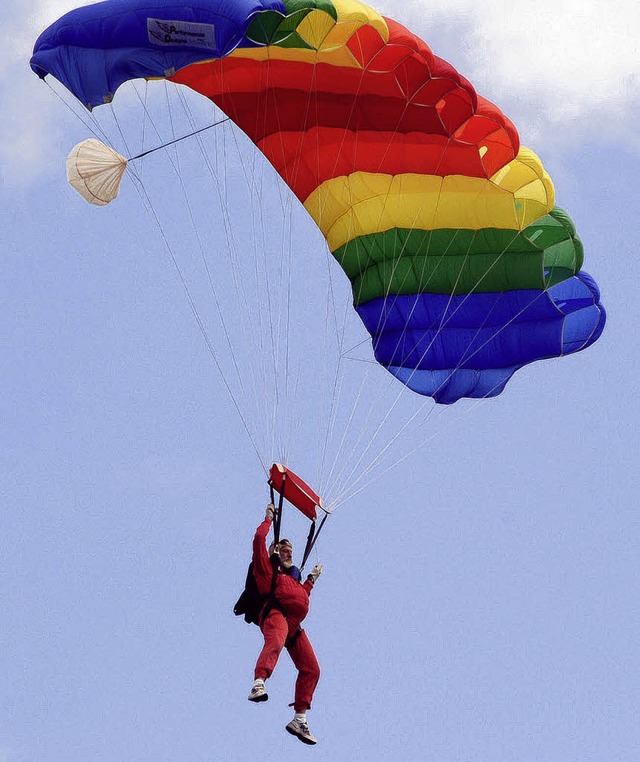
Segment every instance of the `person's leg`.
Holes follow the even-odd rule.
[[[303,713],[311,707],[312,698],[320,676],[320,668],[315,654],[306,632],[303,629],[287,649],[298,672],[295,688],[294,701],[294,711]]]
[[[264,644],[255,666],[253,687],[248,697],[250,701],[259,702],[266,701],[268,697],[263,682],[270,677],[275,667],[287,637],[288,627],[286,620],[279,610],[271,610],[263,622],[261,628],[264,638]]]
[[[293,720],[286,726],[286,730],[297,737],[306,744],[315,744],[318,740],[310,733],[307,722],[306,712],[311,706],[312,698],[320,676],[320,670],[318,662],[310,642],[303,629],[287,649],[298,672],[295,688],[294,701],[294,708],[295,714]]]

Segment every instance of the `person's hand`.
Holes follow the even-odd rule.
[[[265,519],[267,519],[271,521],[273,521],[275,514],[275,507],[273,503],[269,503],[266,507],[265,515]]]
[[[314,584],[323,571],[323,566],[320,564],[315,565],[308,576],[308,578],[312,580]]]

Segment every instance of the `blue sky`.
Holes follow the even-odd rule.
[[[266,753],[312,755],[321,760],[401,759],[446,762],[636,762],[640,744],[638,562],[638,310],[636,269],[639,84],[635,3],[621,3],[613,16],[604,3],[513,3],[421,2],[377,7],[415,30],[514,120],[524,143],[540,155],[556,186],[557,202],[571,213],[585,245],[585,268],[600,284],[609,322],[601,339],[586,352],[522,370],[498,399],[440,410],[397,395],[384,374],[363,361],[362,347],[348,354],[340,402],[360,401],[345,442],[338,426],[327,449],[343,458],[364,448],[392,399],[391,432],[403,430],[393,452],[417,451],[397,465],[391,453],[377,479],[337,507],[311,560],[325,564],[306,626],[324,670],[309,721],[321,744],[309,750],[284,733],[294,674],[285,656],[271,682],[269,703],[253,707],[246,700],[260,641],[258,632],[230,615],[243,582],[251,541],[268,496],[261,466],[184,295],[183,276],[215,348],[223,341],[184,203],[168,159],[150,158],[141,169],[170,250],[130,178],[110,208],[91,209],[65,184],[64,157],[89,130],[28,68],[30,48],[39,31],[74,3],[8,1],[4,17],[11,27],[0,83],[4,99],[0,149],[4,265],[0,282],[0,346],[4,394],[0,402],[0,604],[0,762],[250,760]],[[198,164],[199,148],[180,147],[181,175],[194,185],[191,210],[200,222],[206,252],[264,250],[275,304],[251,309],[258,329],[245,321],[225,269],[215,264],[213,277],[238,357],[256,378],[242,409],[250,409],[265,453],[274,428],[283,441],[273,448],[330,491],[335,475],[322,461],[329,349],[319,337],[328,315],[346,333],[345,348],[363,337],[338,268],[331,270],[318,233],[227,125],[207,138],[213,168]],[[270,394],[272,334],[281,335],[290,272],[292,280],[288,373],[278,373],[280,389],[296,393],[286,414]],[[128,136],[141,141],[135,91],[128,89],[115,109]],[[300,547],[307,527],[289,514],[286,529]],[[211,117],[208,107],[191,99],[189,109],[199,125]],[[109,115],[95,115],[118,141]],[[383,430],[381,450],[394,434]],[[144,145],[155,143],[147,124]],[[261,213],[249,206],[258,195]]]

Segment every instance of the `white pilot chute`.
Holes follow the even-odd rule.
[[[68,181],[85,200],[94,205],[106,205],[117,197],[120,184],[127,167],[128,160],[110,147],[96,139],[90,138],[79,143],[72,149],[67,158],[66,164]]]

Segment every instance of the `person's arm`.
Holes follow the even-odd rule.
[[[309,595],[313,588],[315,583],[317,579],[323,571],[323,566],[319,564],[315,565],[303,584],[303,586]]]
[[[261,594],[268,594],[271,588],[273,570],[266,547],[266,539],[272,524],[272,514],[267,506],[267,514],[264,520],[257,529],[253,539],[253,548],[252,552],[253,568],[253,573],[257,583],[258,589]]]

